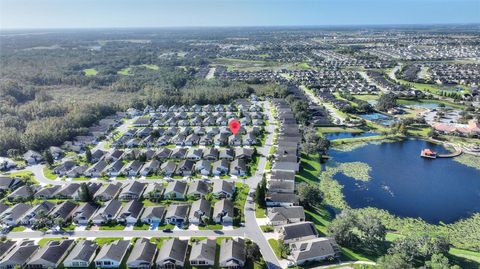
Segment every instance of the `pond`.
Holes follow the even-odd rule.
[[[373,132],[333,132],[331,133],[327,133],[323,134],[325,138],[326,138],[329,140],[341,139],[350,138],[358,138],[375,136],[379,135],[379,133]]]
[[[396,120],[392,117],[379,113],[372,113],[368,114],[364,114],[360,115],[360,117],[366,120],[370,120],[371,121],[385,126],[389,126],[393,124],[395,121]]]
[[[480,211],[480,171],[457,162],[450,158],[424,159],[419,156],[421,149],[430,148],[439,152],[447,152],[443,147],[420,140],[407,140],[402,142],[397,142],[367,145],[348,152],[332,151],[331,156],[336,162],[353,162],[357,161],[369,164],[372,169],[370,173],[371,179],[367,182],[359,181],[341,174],[333,176],[344,186],[343,191],[346,201],[352,208],[359,208],[371,206],[387,210],[397,216],[421,218],[430,223],[437,223],[441,221],[445,223],[451,223]]]

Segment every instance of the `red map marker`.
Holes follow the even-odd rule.
[[[241,125],[239,121],[234,119],[229,122],[228,126],[231,132],[235,135],[237,134],[240,129]]]

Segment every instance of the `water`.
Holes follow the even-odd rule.
[[[439,108],[439,104],[434,102],[417,102],[419,103],[410,104],[406,106],[413,107],[428,109],[437,109]],[[447,105],[446,107],[450,108],[452,107]]]
[[[395,119],[392,117],[379,113],[372,113],[368,114],[364,114],[360,115],[360,117],[366,120],[369,120],[385,126],[389,126],[395,123]]]
[[[449,158],[432,160],[419,157],[421,149],[430,148],[440,153],[447,152],[443,147],[420,140],[408,140],[403,142],[385,143],[379,145],[371,144],[349,152],[332,151],[331,155],[336,162],[349,162],[358,161],[368,163],[372,168],[370,181],[364,182],[353,179],[338,173],[334,178],[344,185],[343,191],[347,203],[354,208],[360,208],[370,206],[385,209],[396,215],[406,217],[419,217],[430,223],[437,223],[441,221],[445,223],[451,223],[470,216],[476,212],[480,212],[480,171],[463,165]]]
[[[326,138],[329,140],[339,139],[350,138],[355,138],[368,137],[375,136],[379,135],[379,133],[373,132],[362,132],[358,133],[354,132],[335,132],[331,133],[325,133],[324,136]]]

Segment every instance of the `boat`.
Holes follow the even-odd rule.
[[[437,158],[437,152],[436,152],[432,150],[427,148],[428,149],[423,149],[420,156],[424,158],[428,158],[433,159]]]

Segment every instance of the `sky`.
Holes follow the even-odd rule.
[[[480,0],[0,0],[0,29],[69,28],[151,27],[224,26],[326,26],[330,25],[435,24],[480,23]]]

